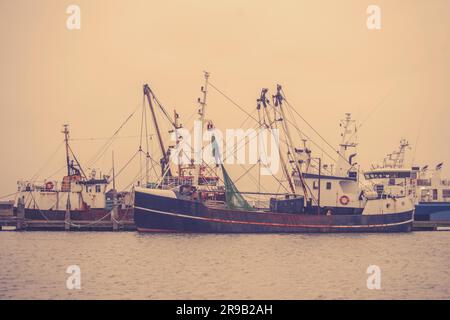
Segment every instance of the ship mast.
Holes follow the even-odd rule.
[[[387,156],[384,160],[383,166],[385,167],[398,168],[402,168],[404,163],[405,153],[406,149],[410,147],[409,142],[405,139],[401,139],[400,144],[399,150],[387,155]],[[392,163],[387,163],[390,161]]]
[[[68,124],[64,124],[62,133],[64,134],[64,138],[66,153],[66,159],[67,171],[67,175],[70,176],[71,174],[70,158],[69,153],[69,142],[68,144],[69,138],[69,133]]]
[[[205,71],[204,73],[205,83],[201,90],[203,94],[203,99],[198,99],[199,106],[199,110],[198,111],[201,128],[200,132],[202,133],[203,131],[205,120],[205,115],[207,103],[207,98],[209,79],[210,74],[209,73]],[[194,184],[198,184],[199,179],[201,174],[202,166],[202,153],[198,154],[196,159],[198,159],[200,163],[196,163],[196,166],[194,178]],[[201,152],[201,148],[199,148],[199,152]]]
[[[277,85],[277,93],[273,96],[274,104],[274,108],[278,108],[279,114],[280,112],[281,117],[280,121],[282,122],[283,126],[288,142],[288,155],[291,159],[290,161],[293,165],[294,172],[297,172],[305,198],[308,198],[308,193],[305,180],[301,171],[300,165],[301,161],[298,157],[297,150],[293,147],[294,143],[290,132],[289,127],[285,121],[286,117],[283,106],[283,101],[284,99],[281,93],[282,89],[281,85]]]
[[[67,176],[79,175],[81,176],[81,175],[85,178],[87,177],[86,176],[77,158],[71,148],[69,144],[69,126],[68,124],[64,124],[62,133],[64,134],[64,138],[66,153]],[[73,160],[70,159],[70,155],[72,155]]]
[[[257,105],[258,110],[260,109],[261,105],[262,104],[264,112],[269,122],[271,131],[273,130],[273,126],[274,122],[267,107],[268,100],[266,96],[268,89],[264,88],[261,92],[260,98],[257,100],[258,106]],[[295,186],[287,169],[285,160],[283,154],[279,145],[277,146],[283,172],[287,180],[292,193],[292,194],[296,194]]]
[[[350,113],[346,113],[344,118],[341,122],[340,126],[342,127],[343,132],[341,133],[342,139],[340,144],[340,148],[338,152],[339,156],[337,163],[336,174],[338,176],[344,177],[348,176],[350,170],[352,167],[351,159],[357,154],[351,154],[349,157],[348,152],[350,148],[356,148],[357,145],[356,142],[351,141],[355,135],[356,131],[356,126],[353,130],[352,127],[356,120],[352,120]]]
[[[179,116],[175,109],[174,111],[174,123],[175,127],[174,134],[175,132],[176,145],[175,150],[179,150],[179,146],[181,142],[181,138],[178,131],[182,126],[179,123]],[[181,163],[182,159],[182,151],[179,151],[177,155],[178,161],[178,175],[180,178],[183,174],[182,171],[182,167]]]

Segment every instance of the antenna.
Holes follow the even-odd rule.
[[[64,137],[66,151],[66,155],[67,173],[69,177],[71,174],[71,169],[69,151],[69,146],[68,142],[69,138],[69,126],[68,124],[64,124],[62,134],[63,132],[65,139]]]

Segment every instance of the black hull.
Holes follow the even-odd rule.
[[[414,219],[417,221],[450,221],[450,202],[421,202],[416,205]]]
[[[258,212],[217,209],[209,208],[200,203],[148,194],[136,191],[135,196],[134,219],[138,231],[145,232],[221,233],[344,233],[383,232],[408,232],[412,230],[413,211],[394,214],[364,215],[335,215],[331,216],[308,214],[264,213]]]
[[[26,220],[49,221],[65,221],[66,211],[62,210],[48,210],[30,209],[26,208],[24,217]],[[70,219],[76,221],[90,221],[103,220],[106,216],[110,214],[110,210],[102,209],[88,209],[83,211],[79,210],[74,210],[70,211]],[[118,216],[119,220],[132,221],[133,219],[133,212],[132,207],[128,209],[118,209]],[[17,208],[15,208],[16,214],[17,216]]]

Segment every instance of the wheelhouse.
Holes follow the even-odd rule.
[[[366,180],[381,179],[398,179],[407,178],[405,179],[415,178],[416,175],[414,171],[407,169],[394,169],[386,170],[388,169],[384,169],[382,170],[377,170],[369,171],[365,173],[364,174]]]

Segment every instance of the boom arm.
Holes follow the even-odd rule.
[[[148,101],[149,105],[152,115],[153,122],[155,127],[158,138],[159,143],[162,155],[161,163],[162,169],[162,174],[164,175],[167,166],[169,162],[169,155],[164,146],[159,126],[157,121],[155,112],[152,101],[152,96],[153,94],[148,84],[145,84],[143,88],[144,96],[146,96]],[[168,176],[172,175],[169,167],[167,174]]]

